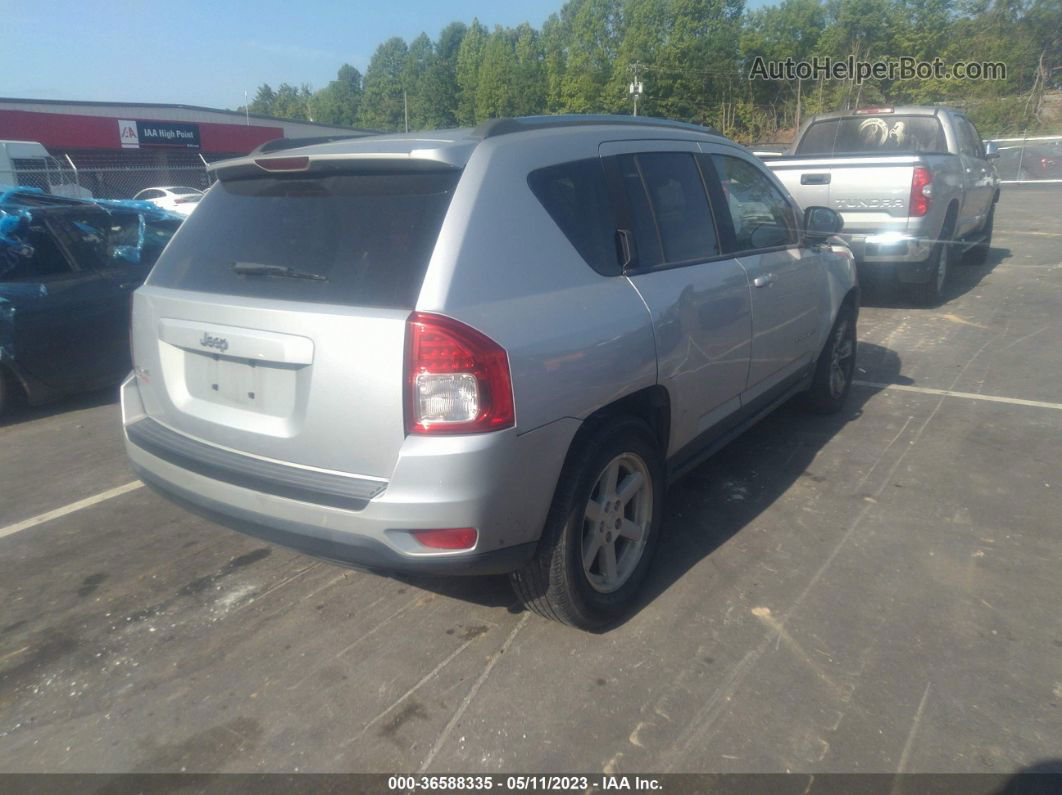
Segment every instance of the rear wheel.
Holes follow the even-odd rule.
[[[995,204],[994,203],[990,210],[981,232],[982,237],[981,241],[968,252],[965,260],[967,264],[979,265],[985,262],[991,247],[993,233]]]
[[[12,382],[10,377],[4,368],[0,365],[0,416],[4,415],[10,410],[15,394]]]
[[[927,307],[938,306],[943,300],[944,289],[947,283],[953,258],[950,222],[941,232],[940,238],[933,248],[930,258],[930,279],[923,283],[910,285],[909,294],[912,301],[918,305]]]
[[[840,311],[817,363],[811,386],[803,396],[804,407],[819,414],[832,414],[841,410],[850,391],[855,368],[857,338],[856,333],[856,314],[852,308],[846,305]]]
[[[588,439],[565,465],[534,560],[510,576],[515,592],[528,608],[546,617],[584,629],[595,629],[621,617],[634,599],[644,579],[658,541],[663,499],[663,468],[655,439],[645,423],[630,417],[608,425]]]

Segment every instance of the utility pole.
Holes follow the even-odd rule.
[[[632,97],[633,101],[633,115],[638,117],[638,102],[639,98],[643,93],[643,85],[639,78],[639,71],[646,68],[644,65],[637,63],[631,63],[628,68],[633,74],[633,80],[629,85],[629,93]]]
[[[403,93],[404,109],[405,131],[407,134],[409,131],[409,122],[408,103],[408,99],[406,90],[404,88]]]
[[[244,93],[245,97],[245,101],[244,105],[245,109],[245,122],[246,126],[249,126],[249,110],[248,93],[245,89]]]

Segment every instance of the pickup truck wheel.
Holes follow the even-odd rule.
[[[965,260],[966,264],[979,265],[983,264],[986,260],[991,247],[991,243],[993,234],[995,205],[993,204],[981,232],[982,238],[980,242],[967,252]]]
[[[609,424],[575,451],[563,470],[535,557],[524,567],[510,575],[514,590],[526,607],[545,617],[583,629],[597,629],[621,617],[635,598],[649,568],[659,538],[664,492],[663,466],[654,436],[644,422],[631,418]]]
[[[805,408],[818,414],[833,414],[841,410],[850,391],[855,368],[857,340],[855,312],[846,305],[839,313],[825,346],[817,362],[811,386],[801,397]]]
[[[15,393],[11,379],[4,367],[0,366],[0,417],[4,416],[10,409]]]
[[[951,233],[948,229],[941,232],[940,240],[936,243],[930,256],[930,277],[927,282],[910,285],[909,290],[909,295],[912,301],[918,305],[928,307],[938,306],[943,300],[943,294],[950,272],[951,263],[953,258]]]

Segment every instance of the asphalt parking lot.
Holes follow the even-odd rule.
[[[785,406],[672,489],[661,548],[645,600],[631,619],[606,634],[585,634],[520,612],[504,578],[402,581],[336,567],[224,530],[172,506],[143,487],[111,493],[133,480],[122,450],[118,408],[110,392],[12,416],[0,431],[0,771],[198,771],[1011,772],[1062,757],[1062,228],[1062,185],[1005,189],[988,263],[958,269],[947,304],[935,309],[911,309],[888,294],[872,295],[860,318],[859,382],[843,415],[821,419]],[[80,507],[42,522],[32,519],[80,501]]]

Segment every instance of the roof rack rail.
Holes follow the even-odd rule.
[[[292,138],[275,138],[261,144],[250,152],[250,154],[263,154],[318,144],[365,137],[380,133],[367,131],[358,133]]]
[[[515,133],[550,128],[598,125],[615,125],[638,126],[673,129],[720,135],[718,131],[712,128],[685,122],[640,116],[580,114],[558,114],[494,119],[485,122],[476,127],[472,134],[483,139]]]

